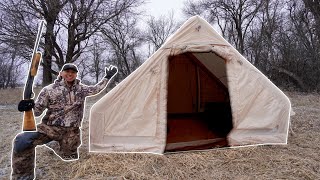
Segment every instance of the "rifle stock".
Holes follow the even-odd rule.
[[[36,125],[35,121],[34,114],[33,110],[29,110],[31,111],[25,111],[24,114],[23,127],[23,131],[35,131],[36,129]]]
[[[30,71],[31,76],[35,77],[37,73],[39,65],[41,58],[41,53],[39,52],[37,52],[34,59],[33,59]]]
[[[41,59],[41,53],[39,52],[37,52],[32,60],[27,81],[27,83],[24,90],[24,99],[32,99],[34,94],[32,90],[34,77],[36,76],[38,69],[39,64]],[[23,131],[34,131],[36,130],[36,126],[33,109],[29,111],[25,111],[24,113],[23,124]]]

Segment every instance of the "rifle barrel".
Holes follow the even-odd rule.
[[[33,52],[32,54],[31,61],[33,60],[37,52],[39,45],[41,37],[42,32],[43,30],[44,22],[45,22],[44,20],[40,20],[40,24],[38,30],[35,43],[34,46]]]

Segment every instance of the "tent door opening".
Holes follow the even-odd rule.
[[[232,128],[232,119],[228,88],[192,53],[185,53],[175,56],[169,57],[168,97],[167,108],[167,135],[165,152],[169,152],[193,150],[201,150],[228,146],[227,137]],[[215,55],[210,61],[222,61],[224,60]]]

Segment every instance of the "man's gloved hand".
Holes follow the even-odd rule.
[[[118,70],[116,66],[110,65],[110,66],[105,68],[105,75],[106,73],[105,78],[110,79],[116,74],[117,74]]]
[[[24,100],[20,101],[18,105],[18,109],[20,112],[32,110],[30,109],[34,108],[35,104],[33,99],[28,99],[30,100]]]

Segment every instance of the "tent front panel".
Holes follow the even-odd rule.
[[[167,71],[168,61],[163,60],[168,56],[160,51],[153,56],[105,96],[95,103],[91,110],[90,117],[90,151],[113,152],[117,151],[124,152],[145,152],[162,153],[165,145],[166,130],[167,102]],[[153,58],[160,58],[157,62],[152,61]]]

